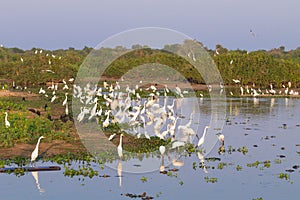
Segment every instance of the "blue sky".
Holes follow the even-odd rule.
[[[184,0],[89,0],[2,0],[0,4],[0,43],[7,47],[18,47],[24,49],[30,49],[34,47],[49,49],[54,49],[74,47],[80,49],[85,46],[94,47],[102,41],[115,34],[133,28],[153,26],[174,29],[200,41],[209,48],[214,48],[216,44],[220,44],[229,49],[242,49],[251,50],[276,48],[283,45],[288,49],[294,49],[300,46],[300,11],[300,0]],[[251,35],[250,30],[255,33],[255,37]]]

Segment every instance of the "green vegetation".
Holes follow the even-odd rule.
[[[242,170],[242,166],[238,165],[237,164],[236,169],[237,171],[241,171]]]
[[[17,143],[35,144],[38,138],[42,135],[47,138],[43,141],[50,142],[53,140],[64,140],[68,142],[74,141],[74,136],[71,135],[71,127],[73,126],[72,122],[63,123],[62,121],[58,120],[50,121],[46,116],[42,116],[34,115],[29,111],[27,110],[24,102],[20,103],[10,101],[7,99],[1,99],[0,104],[0,116],[3,120],[0,120],[0,147],[13,147]],[[8,115],[8,119],[10,123],[10,127],[6,128],[4,124],[4,113],[9,108]]]
[[[289,180],[290,177],[289,174],[285,173],[281,173],[277,176],[281,179]]]
[[[140,179],[143,183],[146,182],[147,182],[147,178],[144,176],[143,175],[141,179]]]
[[[284,47],[276,48],[269,51],[262,50],[250,52],[242,50],[229,50],[217,44],[219,55],[214,56],[215,52],[213,50],[207,49],[212,58],[219,69],[225,85],[233,85],[232,79],[239,79],[243,85],[255,83],[257,87],[264,88],[268,87],[271,82],[276,87],[281,88],[282,83],[292,82],[293,87],[300,87],[300,48],[293,50],[285,51]],[[44,50],[35,54],[36,48],[29,50],[23,50],[16,48],[6,48],[2,47],[0,50],[0,81],[3,86],[11,85],[13,79],[17,85],[33,87],[43,85],[47,82],[54,81],[61,81],[66,78],[75,77],[80,65],[92,49],[87,47],[81,50],[76,50],[72,48],[65,50],[60,49],[54,51]],[[185,76],[186,79],[192,83],[196,83],[203,84],[204,82],[200,75],[191,64],[182,58],[167,51],[152,50],[148,48],[143,49],[136,49],[123,55],[114,61],[104,73],[105,76],[119,78],[129,70],[137,66],[148,63],[158,63],[170,66]],[[117,47],[113,49],[103,48],[92,53],[101,55],[104,63],[117,53],[129,51],[123,47]],[[175,45],[170,46],[166,46],[165,49],[171,49],[175,52],[180,49]],[[96,59],[91,61],[91,64],[95,64],[99,61]],[[54,73],[46,72],[51,69]],[[20,61],[22,56],[23,62]]]
[[[218,179],[213,177],[211,178],[210,178],[207,176],[204,177],[204,178],[207,183],[215,183],[219,180]]]

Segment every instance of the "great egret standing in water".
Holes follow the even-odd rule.
[[[119,144],[117,148],[118,154],[121,159],[123,155],[122,142],[122,138],[124,135],[122,132],[120,135],[120,139]]]
[[[202,137],[199,139],[197,147],[198,146],[199,147],[200,146],[204,143],[204,139],[208,128],[210,128],[210,126],[205,126]]]
[[[159,150],[162,156],[164,154],[166,149],[165,150],[165,146],[161,146],[160,145]]]
[[[162,162],[160,168],[160,172],[161,172],[165,171],[164,160],[164,155],[166,148],[165,150],[165,146],[161,146],[160,145],[159,150],[162,156]]]
[[[223,147],[224,143],[224,140],[225,138],[223,134],[219,133],[218,132],[217,136]]]
[[[35,161],[38,156],[38,153],[40,141],[42,139],[46,137],[42,136],[40,137],[39,137],[38,141],[34,150],[31,155],[31,163]]]

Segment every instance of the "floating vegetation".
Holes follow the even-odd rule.
[[[143,175],[141,179],[140,179],[143,183],[146,182],[147,182],[147,178],[144,176]]]
[[[80,176],[92,178],[95,176],[98,176],[98,171],[93,169],[93,168],[89,166],[90,167],[84,166],[79,166],[78,169],[75,169],[71,167],[65,166],[64,169],[65,171],[62,173],[66,176],[68,176],[72,178],[72,177],[76,176]]]
[[[231,153],[236,151],[235,148],[234,148],[230,145],[229,144],[227,151],[230,155]]]
[[[274,161],[275,164],[281,164],[283,162],[281,160],[276,158]]]
[[[285,173],[281,173],[277,176],[281,179],[289,180],[290,178],[289,174]]]
[[[247,167],[256,167],[257,168],[260,163],[261,162],[257,161],[253,163],[249,163],[248,162]]]
[[[219,180],[218,179],[213,177],[211,178],[208,177],[208,176],[205,176],[204,179],[206,182],[207,183],[215,183]]]
[[[257,168],[260,164],[263,165],[259,168],[262,170],[265,168],[270,168],[271,164],[271,161],[267,160],[262,162],[257,161],[253,163],[249,163],[248,162],[247,167],[256,167]]]
[[[179,182],[179,186],[180,184],[182,186],[184,183],[181,179]]]
[[[242,147],[237,149],[238,152],[240,152],[244,155],[246,155],[248,152],[248,148],[245,146]]]
[[[223,166],[227,166],[227,163],[221,162],[219,163],[217,168],[221,170],[225,167]]]
[[[237,171],[241,171],[242,170],[242,166],[238,165],[237,164],[236,169]]]
[[[147,194],[148,193],[144,192],[141,194],[133,194],[131,193],[121,194],[121,196],[125,196],[131,198],[139,198],[143,200],[148,200],[153,199],[155,198],[151,196],[147,196]]]
[[[212,162],[221,161],[221,159],[217,157],[208,157],[204,159],[207,160],[205,161]]]

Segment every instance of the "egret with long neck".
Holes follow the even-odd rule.
[[[39,137],[38,141],[34,150],[31,155],[31,162],[34,162],[38,156],[39,146],[41,139],[45,138],[46,137],[43,136]]]
[[[5,112],[5,124],[6,128],[9,128],[10,126],[10,122],[8,120],[8,114],[9,113]]]
[[[209,126],[205,126],[202,137],[199,139],[197,147],[198,146],[199,147],[204,143],[204,139],[207,132],[207,129],[211,127]]]
[[[118,147],[117,148],[118,154],[121,159],[123,156],[122,141],[122,137],[124,136],[123,132],[121,135],[120,133],[120,138]]]

